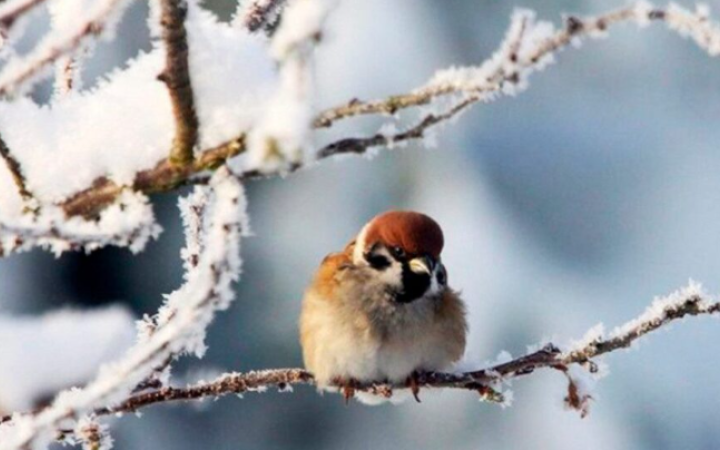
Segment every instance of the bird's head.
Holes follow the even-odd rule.
[[[367,267],[375,272],[380,282],[384,284],[398,303],[410,303],[423,297],[436,295],[444,290],[447,285],[447,273],[440,259],[444,238],[440,226],[430,217],[420,213],[408,211],[390,211],[377,216],[365,225],[357,237],[353,254],[353,261],[355,265]]]

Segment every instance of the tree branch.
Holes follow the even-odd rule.
[[[608,337],[604,337],[599,327],[594,327],[586,336],[563,351],[551,343],[540,349],[521,357],[480,370],[461,373],[424,372],[417,376],[418,386],[426,388],[440,388],[469,390],[486,394],[497,383],[533,373],[537,369],[549,368],[561,370],[567,374],[567,365],[585,365],[591,373],[598,370],[592,359],[630,346],[640,338],[662,327],[688,316],[717,315],[720,311],[720,303],[704,293],[698,284],[692,284],[666,297],[657,299],[638,317],[613,330]],[[135,411],[155,404],[218,397],[229,394],[241,394],[247,392],[261,392],[269,388],[284,390],[293,385],[314,385],[313,375],[301,368],[267,370],[225,374],[212,381],[183,388],[177,387],[166,387],[132,396],[117,405],[98,409],[94,413],[101,415]],[[354,385],[354,390],[385,397],[391,397],[394,391],[409,388],[406,383],[390,384],[380,381]]]
[[[533,15],[526,12],[516,15],[504,41],[495,55],[481,66],[446,70],[438,73],[426,84],[409,93],[367,102],[355,99],[344,105],[326,110],[314,119],[314,128],[326,128],[338,121],[360,115],[373,114],[394,114],[400,111],[430,104],[443,99],[450,99],[451,105],[442,111],[427,113],[407,129],[391,133],[377,133],[373,136],[344,138],[326,145],[317,151],[316,158],[320,159],[344,153],[363,153],[370,148],[424,138],[428,129],[447,122],[478,102],[489,102],[504,94],[514,94],[524,89],[528,76],[548,64],[554,54],[567,47],[575,40],[597,36],[608,31],[612,25],[624,22],[633,22],[641,26],[650,21],[661,21],[678,34],[692,37],[696,43],[713,56],[720,51],[720,29],[700,13],[692,14],[678,7],[654,8],[639,4],[588,18],[568,17],[563,27],[540,39],[529,35],[528,30],[535,25]],[[175,167],[167,160],[160,161],[156,168],[138,173],[131,188],[148,193],[171,190],[189,181],[199,173],[218,166],[228,159],[245,152],[245,135],[219,146],[200,152],[193,164],[180,168]],[[112,202],[122,188],[101,177],[90,187],[65,201],[62,206],[69,216],[80,215],[91,218]],[[240,178],[252,178],[258,175],[258,170],[250,169],[237,174]],[[291,167],[291,172],[304,167],[308,162]]]
[[[82,250],[89,251],[111,245],[129,248],[133,253],[142,250],[147,242],[158,237],[161,229],[157,224],[147,197],[142,194],[125,190],[112,205],[101,213],[96,221],[85,221],[79,218],[66,219],[60,208],[50,205],[40,208],[9,222],[0,222],[0,256],[40,247],[49,249],[57,255],[70,250]]]
[[[198,137],[198,119],[195,112],[193,92],[188,64],[188,47],[185,21],[188,12],[187,5],[183,0],[160,0],[161,14],[162,38],[165,44],[166,58],[165,70],[157,77],[167,86],[170,95],[175,123],[175,133],[169,159],[170,163],[176,166],[185,167],[191,164],[194,157],[193,153]]]

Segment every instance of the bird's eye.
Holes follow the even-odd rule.
[[[377,270],[382,270],[390,266],[390,262],[387,257],[379,254],[369,253],[364,256],[366,260],[370,266]]]
[[[447,283],[447,273],[444,265],[440,264],[437,270],[437,279],[438,283],[442,286],[445,286]]]
[[[401,259],[405,257],[406,255],[405,251],[400,247],[399,246],[395,246],[391,248],[391,254],[397,259]]]

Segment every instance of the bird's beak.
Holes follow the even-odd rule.
[[[420,256],[422,257],[417,257],[410,260],[409,263],[410,270],[414,272],[419,274],[424,273],[431,275],[435,264],[434,260],[428,256]]]

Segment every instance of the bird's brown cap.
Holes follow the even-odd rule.
[[[365,244],[367,249],[376,243],[380,243],[390,247],[396,246],[401,248],[411,257],[427,254],[438,260],[444,244],[443,232],[437,222],[425,214],[409,211],[388,211],[373,218],[370,222],[365,235]]]

